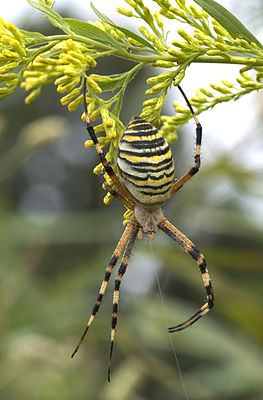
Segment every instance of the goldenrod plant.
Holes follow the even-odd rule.
[[[194,4],[187,6],[185,0],[151,0],[159,6],[159,11],[152,12],[141,0],[125,0],[128,8],[116,7],[123,18],[122,26],[118,25],[101,12],[91,3],[91,7],[99,19],[95,22],[84,22],[69,18],[62,18],[53,8],[55,3],[48,0],[27,0],[30,5],[43,13],[49,22],[61,30],[61,34],[46,36],[38,32],[31,32],[19,29],[11,23],[0,20],[0,98],[3,99],[20,86],[29,92],[24,101],[29,104],[39,96],[44,85],[54,83],[58,92],[62,94],[61,105],[67,105],[69,111],[75,111],[83,102],[82,88],[86,76],[88,113],[91,121],[101,120],[93,127],[102,147],[109,146],[106,156],[116,173],[116,152],[124,127],[119,118],[126,87],[139,71],[149,65],[156,67],[157,75],[146,80],[149,86],[145,93],[150,98],[143,102],[140,116],[155,126],[161,125],[160,131],[169,143],[177,138],[177,130],[191,118],[190,110],[175,101],[174,106],[177,115],[170,117],[162,114],[162,109],[169,89],[179,84],[187,73],[187,68],[193,63],[214,63],[240,65],[240,71],[234,84],[223,79],[211,84],[209,88],[200,88],[190,100],[198,114],[220,103],[237,99],[243,95],[262,88],[263,66],[263,46],[246,28],[239,20],[223,7],[213,0],[194,0]],[[107,76],[95,74],[93,70],[103,56],[104,60],[109,55],[133,61],[134,67],[124,73]],[[138,23],[138,34],[126,28],[126,18],[134,18]],[[174,31],[166,32],[165,28],[167,19],[173,21]],[[99,164],[94,169],[95,174],[101,173],[103,165]],[[112,93],[105,101],[101,95],[104,91]],[[84,145],[88,148],[94,145],[91,140],[87,140]],[[109,192],[103,200],[107,204],[111,199]],[[105,176],[108,184],[112,185],[109,178]],[[184,23],[185,29],[177,28]]]

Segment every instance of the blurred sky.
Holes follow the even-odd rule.
[[[226,151],[230,152],[238,146],[244,137],[258,129],[257,116],[261,109],[256,105],[261,103],[258,93],[253,93],[242,98],[236,102],[227,103],[218,105],[212,110],[202,114],[200,118],[205,135],[209,136],[209,140],[205,138],[203,151],[208,154],[207,160],[212,159],[215,151],[219,154]],[[226,79],[233,83],[238,75],[239,66],[218,65],[213,65],[212,69],[210,65],[198,64],[192,64],[188,70],[185,78],[183,82],[183,87],[189,98],[193,95],[194,91],[202,87],[208,88],[211,82],[220,84],[221,79]],[[41,18],[41,13],[31,7],[26,0],[10,0],[1,3],[1,16],[6,20],[15,23],[20,27],[19,22],[23,17],[32,18]],[[74,9],[74,15],[78,16],[81,20],[97,19],[96,15],[91,11],[90,2],[81,0],[73,0],[69,2],[66,0],[57,0],[54,9],[59,11],[59,9],[65,7]],[[253,28],[249,19],[248,9],[244,4],[240,8],[240,3],[235,0],[222,0],[218,2],[236,15],[260,40],[263,32],[253,32]],[[119,18],[125,18],[116,13],[116,6],[122,6],[129,8],[124,0],[95,0],[94,3],[101,11],[117,22]],[[244,161],[252,166],[263,167],[262,148],[261,150],[255,142],[255,146],[251,149],[248,159]],[[145,4],[151,4],[151,7],[155,7],[155,3],[149,0],[145,0]],[[174,92],[170,92],[170,98],[171,104],[175,97]],[[167,30],[173,31],[179,27],[171,25]],[[129,24],[136,24],[137,20],[129,19]],[[194,130],[194,124],[188,128]],[[169,111],[173,112],[172,105]]]

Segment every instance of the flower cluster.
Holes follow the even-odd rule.
[[[70,39],[54,44],[48,51],[44,52],[36,57],[32,61],[28,66],[23,76],[24,80],[20,85],[27,91],[31,91],[25,100],[27,104],[34,100],[39,94],[43,85],[47,84],[54,81],[58,92],[62,94],[67,93],[61,100],[61,105],[68,105],[68,109],[71,111],[75,110],[83,101],[83,97],[80,94],[82,86],[82,80],[83,76],[88,69],[96,66],[96,61],[88,54],[88,50],[85,46]]]
[[[23,37],[19,30],[11,23],[4,22],[2,18],[0,18],[0,46],[1,50],[0,57],[0,100],[12,93],[13,90],[18,86],[19,82],[19,74],[16,72],[10,72],[16,70],[23,61],[26,54],[26,49],[23,41]]]

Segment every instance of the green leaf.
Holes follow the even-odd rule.
[[[201,7],[213,18],[224,28],[230,33],[232,37],[245,39],[249,43],[253,42],[257,44],[261,48],[263,48],[262,44],[256,39],[252,33],[248,31],[246,27],[231,13],[226,9],[215,1],[213,0],[193,0]]]
[[[115,28],[119,30],[129,37],[133,38],[133,39],[147,47],[151,48],[151,49],[155,50],[154,46],[149,42],[140,36],[131,31],[127,29],[116,25]]]
[[[28,39],[34,40],[41,41],[41,42],[45,40],[47,38],[44,35],[38,32],[32,32],[20,29],[20,31],[25,38]]]
[[[93,4],[92,2],[90,3],[91,7],[95,13],[99,18],[100,19],[109,24],[109,25],[116,26],[116,24],[109,18],[104,14],[97,9],[96,8]]]
[[[93,40],[97,41],[103,44],[109,44],[114,48],[122,51],[122,47],[119,42],[105,32],[94,25],[89,23],[84,22],[69,18],[64,18],[63,20],[71,29],[75,34],[86,37]]]
[[[37,44],[40,42],[42,43],[46,41],[46,37],[42,34],[38,32],[32,32],[20,29],[21,34],[23,35],[23,39],[27,46],[28,45],[32,45]]]
[[[53,50],[47,53],[41,54],[42,59],[43,58],[47,58],[55,56],[60,54],[64,52],[63,51],[62,49],[55,49],[57,50]]]
[[[105,22],[124,33],[127,36],[132,38],[145,46],[155,50],[154,46],[149,42],[140,36],[138,35],[126,28],[121,27],[116,24],[105,15],[103,13],[96,9],[96,7],[92,4],[94,3],[90,3],[93,10],[100,19]]]
[[[27,0],[27,1],[32,7],[37,9],[45,14],[46,14],[47,19],[55,26],[56,26],[67,33],[69,33],[69,28],[65,22],[63,22],[63,20],[61,16],[50,8],[43,4],[44,3],[39,3],[35,1],[31,0]]]
[[[123,84],[126,78],[127,78],[127,74],[113,74],[108,76],[113,80],[110,82],[99,82],[99,84],[100,88],[104,91],[113,91],[119,87],[123,86]]]

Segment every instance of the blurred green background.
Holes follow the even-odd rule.
[[[216,128],[222,124],[222,140],[229,136],[230,146],[222,146],[219,138],[213,138],[213,127],[206,127],[206,115],[200,117],[205,131],[201,171],[165,207],[165,216],[188,236],[206,256],[215,292],[215,307],[211,313],[188,330],[172,335],[172,345],[166,327],[182,322],[204,303],[205,295],[197,265],[179,247],[160,232],[156,236],[151,249],[148,240],[137,241],[130,264],[121,287],[119,317],[113,359],[111,385],[106,380],[109,347],[112,300],[112,282],[109,287],[101,308],[82,346],[73,360],[69,357],[82,332],[97,295],[105,269],[122,231],[122,215],[125,209],[116,201],[106,208],[102,201],[104,195],[98,178],[91,173],[98,161],[94,150],[85,150],[83,144],[87,135],[78,110],[71,114],[62,107],[54,87],[45,87],[41,97],[29,106],[23,105],[24,91],[18,91],[0,104],[0,212],[1,216],[0,233],[1,268],[0,311],[0,396],[1,400],[36,400],[81,399],[107,400],[186,399],[173,349],[173,345],[180,365],[186,392],[191,400],[263,400],[263,360],[262,279],[263,236],[262,183],[263,162],[262,119],[262,94],[252,96],[242,119],[253,118],[246,132],[231,146],[230,118],[240,118],[241,113],[231,117],[231,107],[238,109],[240,103],[219,106],[229,114],[217,114],[216,108],[211,114]],[[194,126],[192,122],[179,132],[179,139],[173,146],[178,177],[192,165],[194,150]],[[127,93],[122,118],[126,124],[132,115],[140,113],[146,78],[154,74],[148,70],[139,75]],[[131,64],[114,59],[108,59],[97,68],[96,73],[109,74],[127,70]],[[18,24],[26,29],[48,32],[49,27],[39,20],[29,26],[26,19]],[[156,274],[160,281],[164,305],[159,292]],[[180,98],[175,89],[169,101]],[[75,16],[73,11],[64,10],[65,15]],[[171,105],[167,104],[167,113],[173,113]],[[192,91],[201,85],[194,81]]]

